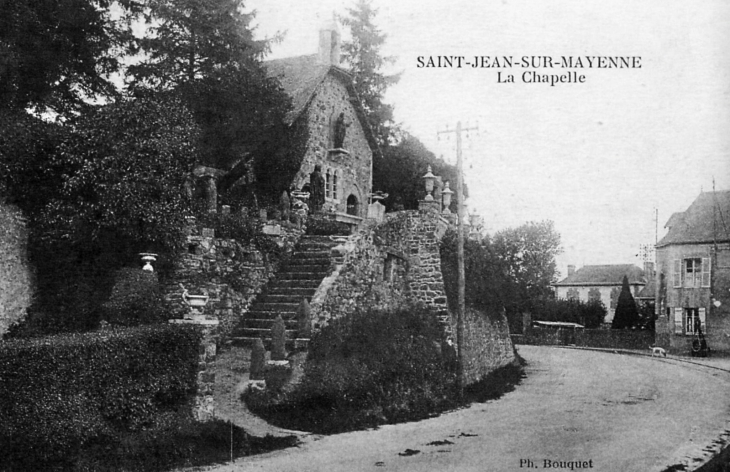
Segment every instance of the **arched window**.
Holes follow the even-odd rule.
[[[332,196],[333,200],[338,198],[338,176],[339,172],[340,171],[336,170],[333,173]]]
[[[332,198],[332,185],[333,181],[332,176],[330,169],[326,169],[326,185],[325,196],[328,198]]]
[[[359,212],[358,207],[358,198],[351,194],[347,199],[347,214],[353,215],[357,216]]]

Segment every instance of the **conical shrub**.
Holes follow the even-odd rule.
[[[273,324],[271,330],[272,345],[271,350],[271,360],[286,360],[287,357],[285,348],[286,340],[286,332],[284,320],[282,319],[281,315],[278,315]]]
[[[258,338],[254,342],[252,347],[249,378],[252,380],[260,380],[264,378],[264,371],[266,366],[266,362],[265,358],[266,352],[262,339]]]

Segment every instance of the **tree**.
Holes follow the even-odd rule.
[[[627,276],[624,275],[622,283],[622,287],[618,299],[612,324],[612,329],[633,329],[637,327],[640,321],[638,310],[634,299],[630,290]]]
[[[195,155],[196,127],[189,112],[178,100],[158,98],[157,100],[125,100],[90,111],[64,127],[65,133],[54,148],[49,148],[45,158],[31,161],[36,167],[32,173],[52,175],[60,184],[45,196],[45,204],[39,208],[38,202],[33,202],[34,213],[30,213],[31,235],[30,242],[31,260],[36,267],[38,293],[25,324],[16,329],[16,334],[47,333],[94,328],[104,310],[102,306],[112,289],[116,272],[120,267],[138,262],[138,252],[163,252],[169,256],[182,246],[186,224],[185,216],[191,212],[183,191],[184,180],[191,170]]]
[[[521,319],[521,313],[525,311],[533,311],[540,300],[553,297],[551,284],[557,281],[557,270],[555,257],[562,252],[560,236],[555,230],[553,222],[547,220],[540,222],[529,222],[518,227],[504,230],[497,233],[494,237],[494,250],[503,265],[507,281],[505,288],[506,306],[508,317],[511,321]]]
[[[419,200],[423,199],[425,195],[424,183],[422,178],[430,164],[434,174],[442,177],[443,181],[450,181],[455,188],[456,176],[456,168],[437,158],[414,136],[404,133],[401,142],[385,147],[382,155],[375,155],[373,165],[373,182],[374,190],[379,190],[388,193],[389,197],[385,202],[386,208],[391,209],[398,203],[406,209],[417,209]],[[454,207],[457,202],[453,199]]]
[[[351,40],[343,43],[344,56],[350,67],[356,92],[362,101],[367,119],[380,145],[386,145],[389,141],[393,124],[393,106],[383,103],[383,96],[388,87],[398,82],[400,74],[386,75],[381,72],[384,66],[394,63],[395,57],[382,57],[381,50],[387,38],[373,23],[378,11],[372,7],[370,0],[358,0],[354,8],[348,8],[348,16],[340,19],[342,23],[350,29],[351,35]]]
[[[49,108],[58,112],[78,111],[88,99],[115,96],[117,92],[109,78],[109,74],[120,70],[120,54],[132,38],[129,20],[137,7],[136,1],[120,0],[114,2],[122,7],[120,15],[111,15],[111,0],[0,0],[0,109],[22,110],[28,107],[35,107],[42,111]]]
[[[221,167],[229,167],[247,154],[276,141],[285,113],[290,109],[290,100],[283,92],[275,79],[267,77],[261,61],[269,46],[271,40],[254,40],[250,24],[254,13],[244,13],[242,0],[147,0],[146,20],[150,25],[150,34],[140,39],[138,52],[145,52],[147,59],[128,68],[131,77],[129,88],[138,94],[153,91],[175,90],[192,111],[201,130],[200,161],[206,164]]]

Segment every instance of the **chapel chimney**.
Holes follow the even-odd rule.
[[[568,277],[572,276],[575,272],[576,265],[568,265],[567,268],[567,275]]]
[[[319,34],[318,60],[320,64],[327,65],[331,65],[340,66],[340,55],[341,37],[337,21],[334,15],[332,19],[320,29]]]

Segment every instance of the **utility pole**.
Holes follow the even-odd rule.
[[[463,366],[463,350],[465,303],[465,278],[464,255],[464,230],[463,226],[465,215],[464,207],[463,174],[462,139],[462,132],[477,131],[479,127],[462,127],[461,121],[458,121],[455,130],[447,130],[438,132],[438,135],[451,133],[455,133],[456,137],[457,167],[457,213],[458,217],[457,228],[457,234],[458,292],[457,327],[457,379],[460,398],[463,394],[463,375],[464,371]]]

